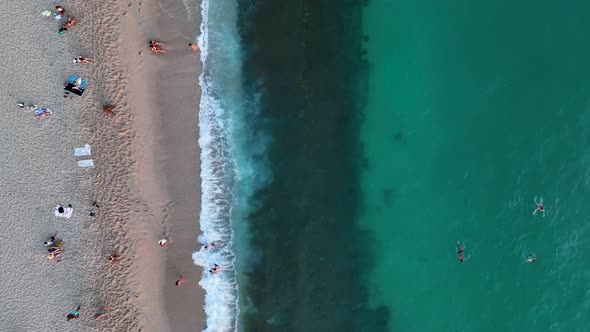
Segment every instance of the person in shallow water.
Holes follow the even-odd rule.
[[[215,264],[214,263],[214,267],[208,271],[212,274],[218,274],[220,270],[220,269],[219,265]]]
[[[460,241],[458,241],[457,244],[457,252],[458,258],[460,262],[464,262],[464,256],[463,254],[464,250],[464,246],[461,245]]]
[[[534,215],[538,212],[541,212],[543,217],[545,216],[545,211],[543,205],[543,201],[542,197],[541,197],[539,202],[537,202],[536,196],[535,199],[536,208],[533,212],[532,214]]]

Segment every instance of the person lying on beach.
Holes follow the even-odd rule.
[[[166,246],[168,242],[168,240],[166,239],[162,239],[158,241],[159,246],[162,247]]]
[[[220,271],[220,267],[216,264],[214,264],[214,267],[208,271],[212,274],[218,274]]]
[[[192,51],[194,53],[198,50],[198,46],[197,45],[193,43],[189,43],[188,46]]]
[[[464,262],[464,255],[463,257],[464,248],[461,244],[459,240],[457,243],[457,252],[458,258],[460,262]]]
[[[87,58],[80,56],[73,60],[74,63],[90,64],[94,63],[94,59],[90,58]]]
[[[72,215],[74,210],[71,204],[68,204],[68,207],[65,207],[65,208],[61,205],[58,204],[55,209],[54,212],[55,216],[69,219]]]
[[[184,281],[184,280],[181,276],[175,283],[176,286],[180,286]]]
[[[165,53],[168,51],[159,47],[160,46],[165,46],[166,44],[167,43],[160,42],[153,40],[152,39],[149,43],[150,48],[152,52],[157,54],[161,53]]]
[[[153,46],[155,47],[151,47],[151,51],[156,54],[162,54],[167,53],[167,50],[158,48],[159,47]]]
[[[167,43],[160,42],[153,40],[152,39],[149,43],[150,47],[165,46],[166,44]]]
[[[94,316],[95,320],[96,319],[103,317],[105,315],[105,311],[104,307],[100,307],[97,311],[97,312]]]
[[[50,246],[54,244],[56,237],[58,233],[57,232],[46,241],[44,243],[45,246]]]
[[[63,249],[62,249],[59,247],[52,247],[48,249],[48,259],[52,260],[55,259],[59,258],[63,253]]]
[[[69,321],[73,319],[77,319],[79,318],[79,314],[80,306],[78,306],[76,310],[71,312],[67,315],[67,321]]]
[[[79,22],[75,20],[75,19],[70,16],[69,18],[68,16],[68,21],[62,25],[62,27],[58,30],[59,34],[61,34],[65,31],[66,31],[71,27],[77,24]]]
[[[109,263],[118,263],[120,262],[120,258],[121,258],[119,254],[113,254],[109,256]]]
[[[544,218],[545,214],[545,211],[543,205],[543,201],[542,196],[539,202],[537,202],[537,198],[535,196],[535,200],[534,200],[536,205],[536,209],[534,210],[532,214],[534,215],[538,212],[541,212]]]
[[[113,111],[115,107],[112,105],[108,105],[103,107],[103,112],[107,114],[114,114]]]

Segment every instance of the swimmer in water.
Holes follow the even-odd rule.
[[[536,261],[536,257],[534,253],[530,253],[527,257],[525,261],[525,262],[529,262],[531,263]]]
[[[460,262],[464,262],[464,258],[463,254],[464,250],[464,246],[461,245],[460,241],[458,241],[457,244],[457,252],[458,258]]]
[[[205,243],[204,248],[210,250],[212,250],[216,248],[216,246],[214,242],[210,242],[212,243],[206,244]]]
[[[533,213],[531,214],[536,215],[537,212],[541,212],[543,217],[545,217],[545,211],[543,205],[543,201],[542,197],[541,197],[539,202],[537,202],[536,196],[535,199],[536,208],[533,212]]]

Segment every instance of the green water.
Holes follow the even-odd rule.
[[[360,223],[374,235],[375,241],[369,244],[378,253],[377,264],[369,281],[373,305],[386,305],[391,311],[390,330],[398,332],[417,331],[590,331],[590,223],[590,2],[520,1],[426,1],[372,0],[365,14],[368,54],[371,67],[367,113],[362,135],[367,162],[362,178],[365,207]],[[535,196],[543,196],[547,217],[533,216]],[[467,261],[462,264],[456,259],[455,246],[457,240],[465,241]],[[537,255],[537,263],[524,263],[524,257],[530,250]]]

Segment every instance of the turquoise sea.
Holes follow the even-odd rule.
[[[368,105],[361,135],[366,157],[366,167],[361,176],[364,207],[359,223],[374,235],[375,266],[369,278],[373,306],[385,305],[391,314],[388,324],[389,331],[588,331],[590,327],[590,243],[589,236],[590,158],[590,3],[581,1],[427,1],[371,0],[365,12],[364,19],[370,68]],[[546,217],[532,215],[536,195],[544,201]],[[455,246],[458,239],[465,244],[466,263],[458,262]],[[525,257],[532,252],[538,257],[536,263],[524,263]]]
[[[217,243],[215,251],[202,249],[192,254],[195,262],[205,269],[200,284],[206,292],[207,331],[332,331],[403,332],[590,331],[590,299],[590,225],[590,147],[590,2],[416,0],[205,0],[200,3],[202,19],[199,41],[203,71],[198,80],[202,93],[199,118],[202,179],[201,243]],[[465,263],[457,260],[456,241],[465,245]],[[547,215],[531,213],[542,198]],[[218,263],[223,271],[213,276],[206,271]],[[535,263],[524,261],[534,253]]]

